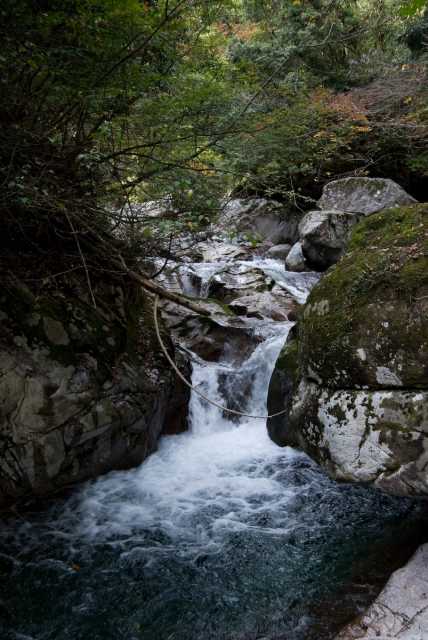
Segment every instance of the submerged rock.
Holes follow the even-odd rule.
[[[326,272],[310,294],[298,320],[299,379],[295,381],[287,401],[289,421],[303,449],[334,478],[344,481],[359,482],[395,495],[428,497],[428,343],[428,205],[413,205],[381,212],[367,219],[355,229],[350,241],[350,250],[335,267]],[[295,365],[287,361],[278,366],[287,380],[295,379]],[[288,393],[284,386],[283,401]]]
[[[47,493],[65,485],[100,475],[112,469],[120,469],[138,465],[155,449],[158,436],[162,433],[177,433],[187,428],[189,390],[167,364],[159,349],[152,324],[151,309],[136,288],[133,303],[125,302],[125,286],[100,283],[95,294],[106,304],[94,311],[86,294],[54,300],[48,299],[38,303],[18,281],[10,281],[0,292],[1,311],[0,316],[0,501],[27,493]],[[177,353],[177,360],[184,375],[190,375],[188,359]]]
[[[355,227],[365,218],[364,214],[358,213],[344,213],[336,211],[311,211],[306,213],[299,225],[299,232],[304,255],[309,265],[315,269],[322,271],[337,263],[344,254],[347,248],[350,236]]]
[[[326,185],[323,189],[323,194],[317,205],[323,210],[335,210],[345,212],[358,212],[368,216],[380,211],[399,206],[409,205],[418,202],[391,179],[359,177],[352,177],[334,181]]]
[[[286,268],[290,271],[297,272],[301,272],[305,271],[306,263],[304,257],[301,243],[297,241],[293,246],[286,258],[285,263]]]

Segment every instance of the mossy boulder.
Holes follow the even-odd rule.
[[[391,494],[428,498],[428,205],[411,205],[381,212],[365,219],[352,233],[349,250],[339,263],[327,271],[310,294],[297,322],[299,377],[288,392],[284,387],[282,398],[288,409],[287,433],[293,430],[301,447],[334,478],[341,481],[359,482]],[[284,376],[290,381],[297,366],[285,357],[282,367]]]
[[[310,294],[299,318],[300,362],[302,375],[330,388],[428,388],[428,205],[414,205],[381,212],[368,218],[356,228],[351,237],[348,252],[336,266],[327,271]]]

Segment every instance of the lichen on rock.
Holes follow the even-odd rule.
[[[311,292],[300,314],[297,328],[300,378],[293,385],[287,400],[289,422],[304,450],[333,477],[341,481],[361,482],[392,494],[428,497],[428,205],[411,205],[381,212],[365,219],[351,235],[349,250],[339,263],[328,270]]]

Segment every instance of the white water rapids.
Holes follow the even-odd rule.
[[[265,421],[244,419],[234,422],[192,392],[189,433],[161,438],[158,450],[137,469],[110,473],[75,489],[69,497],[25,504],[3,515],[0,536],[0,576],[3,586],[0,596],[0,635],[3,640],[300,640],[330,639],[336,610],[348,603],[350,619],[361,611],[372,593],[370,584],[363,588],[352,573],[359,562],[370,566],[370,553],[394,543],[400,523],[418,510],[410,500],[398,500],[357,487],[334,484],[302,451],[277,447],[267,436]],[[265,414],[269,377],[292,323],[263,322],[266,339],[237,371],[227,364],[204,362],[193,356],[193,384],[214,400],[226,405],[238,397],[246,412]],[[305,291],[305,275],[292,281],[302,296]],[[321,619],[321,634],[312,629],[317,617]],[[344,598],[340,585],[353,597]],[[315,612],[312,604],[321,603]]]

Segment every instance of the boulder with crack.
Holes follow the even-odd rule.
[[[234,264],[220,268],[216,274],[209,281],[208,297],[216,299],[227,304],[240,297],[271,290],[276,282],[270,276],[266,276],[261,269],[248,265]]]
[[[278,202],[261,198],[243,199],[234,198],[228,201],[224,206],[223,210],[213,228],[219,232],[227,233],[228,229],[235,228],[241,235],[254,236],[258,234],[265,240],[275,245],[288,243],[293,244],[298,240],[298,225],[302,216],[300,212]]]
[[[277,367],[283,374],[282,407],[287,401],[289,425],[284,423],[284,434],[291,426],[302,448],[334,478],[343,481],[358,482],[389,493],[405,496],[428,497],[428,205],[412,205],[382,212],[369,217],[355,229],[350,241],[350,250],[335,267],[328,270],[311,292],[299,318],[297,327],[298,341],[290,345],[288,356],[278,361]]]

